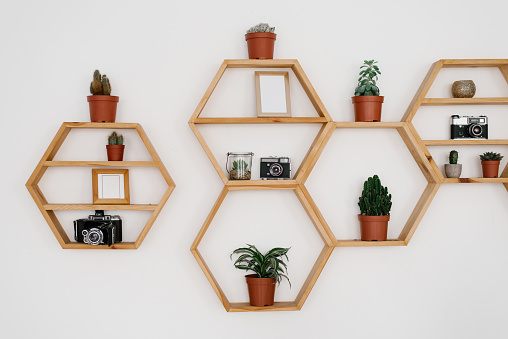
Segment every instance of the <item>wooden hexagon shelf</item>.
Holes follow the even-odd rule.
[[[347,240],[337,239],[335,243],[335,247],[357,247],[380,246],[406,246],[409,242],[438,190],[440,185],[436,174],[429,161],[420,146],[419,137],[413,133],[405,122],[335,122],[333,128],[329,130],[327,135],[323,137],[324,142],[322,148],[328,142],[335,129],[351,128],[360,129],[396,129],[410,152],[428,183],[414,209],[397,239],[389,239],[385,241],[373,241]],[[318,216],[324,225],[326,222],[321,214],[316,208]],[[312,160],[311,168],[315,165],[317,158]]]
[[[324,246],[307,278],[294,301],[284,302],[277,302],[272,306],[258,307],[252,306],[247,302],[230,302],[214,277],[212,273],[198,249],[199,245],[221,205],[229,191],[240,190],[251,190],[253,185],[245,185],[225,186],[222,191],[191,247],[191,251],[202,270],[225,308],[229,312],[270,311],[291,311],[300,310],[318,278],[334,248],[334,237],[327,225],[322,223],[316,212],[316,207],[310,198],[309,194],[303,185],[295,183],[277,189],[284,189],[293,190],[304,208],[324,243]],[[258,189],[274,189],[270,187],[258,187]]]
[[[61,246],[65,249],[136,249],[140,246],[175,187],[172,179],[141,126],[135,123],[110,123],[64,122],[26,184],[28,190]],[[157,167],[161,173],[168,187],[158,204],[154,205],[139,204],[117,205],[77,204],[52,204],[48,203],[38,185],[47,169],[54,166],[95,167],[132,167],[136,166],[149,167]],[[114,244],[110,247],[106,245],[91,245],[71,241],[56,216],[54,211],[61,210],[102,210],[137,210],[152,211],[151,215],[135,242],[122,242]],[[101,129],[135,129],[154,161],[53,161],[56,154],[70,132],[74,128]]]
[[[412,121],[421,106],[438,106],[461,105],[508,105],[508,97],[463,98],[427,98],[426,96],[439,73],[444,68],[472,68],[483,67],[498,68],[506,81],[508,82],[508,59],[442,59],[433,63],[427,74],[401,121],[408,123],[408,128],[412,131],[418,140],[418,144],[433,168],[435,172],[438,183],[502,183],[508,191],[508,164],[504,169],[499,178],[445,178],[429,152],[426,146],[444,146],[467,145],[508,145],[508,139],[492,139],[462,140],[458,139],[452,140],[448,139],[444,140],[421,140],[417,133]]]

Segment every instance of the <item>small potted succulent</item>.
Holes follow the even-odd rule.
[[[261,23],[254,26],[247,30],[245,37],[248,47],[249,59],[273,59],[274,46],[276,38],[275,27],[271,27],[266,23]]]
[[[117,135],[116,131],[112,133],[108,138],[108,145],[106,145],[107,153],[108,157],[108,161],[123,161],[124,150],[125,146],[123,143],[123,136],[121,135]]]
[[[447,178],[459,178],[461,174],[462,166],[462,164],[457,164],[458,158],[458,152],[455,150],[451,150],[449,156],[449,164],[444,164],[445,170],[445,174]]]
[[[482,166],[483,178],[497,178],[498,176],[500,161],[504,157],[500,153],[490,152],[484,152],[480,157]]]
[[[384,96],[379,96],[379,89],[376,84],[376,80],[378,80],[378,75],[381,74],[377,65],[375,65],[378,61],[370,60],[364,60],[364,65],[360,67],[360,77],[358,80],[358,85],[355,90],[355,96],[351,98],[354,105],[355,121],[360,122],[377,122],[381,121],[381,116],[382,104],[384,100]]]
[[[375,175],[364,182],[364,187],[358,203],[361,213],[358,217],[360,223],[361,237],[361,241],[385,241],[387,238],[387,232],[388,222],[390,218],[390,210],[392,205],[391,198],[387,188],[382,186],[379,176]]]
[[[289,260],[287,254],[290,248],[274,248],[263,255],[254,245],[247,244],[248,247],[235,249],[230,256],[231,260],[233,255],[238,254],[239,256],[234,263],[235,268],[254,272],[254,274],[245,275],[248,286],[250,304],[253,306],[270,306],[274,304],[275,284],[281,282],[282,278],[286,278],[291,288],[291,284],[287,275],[287,266],[283,259]]]
[[[88,96],[87,100],[89,103],[91,122],[108,122],[115,123],[116,115],[117,104],[119,100],[119,96],[111,96],[111,86],[109,80],[106,75],[101,75],[98,69],[94,71],[93,80],[90,85],[90,91],[92,95]]]

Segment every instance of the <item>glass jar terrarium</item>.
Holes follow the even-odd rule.
[[[227,155],[226,169],[229,174],[229,180],[251,180],[251,176],[252,156],[255,154],[251,152],[228,152]]]

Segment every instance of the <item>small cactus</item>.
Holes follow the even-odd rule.
[[[92,95],[108,95],[108,97],[111,93],[111,88],[109,80],[105,74],[101,76],[99,70],[95,70],[93,76],[93,80],[91,83],[90,87],[90,91]]]
[[[275,29],[275,27],[270,27],[268,23],[261,23],[259,24],[254,26],[247,30],[247,34],[252,33],[265,32],[270,33],[274,33]]]
[[[240,170],[242,171],[247,169],[248,165],[244,160],[237,160],[233,161],[233,170]]]
[[[482,161],[498,161],[504,158],[503,157],[500,153],[490,152],[485,152],[484,154],[480,155],[481,162]]]
[[[112,133],[108,138],[108,144],[111,145],[123,145],[123,136],[121,135],[117,135],[117,133],[116,132],[112,132]]]
[[[358,204],[361,211],[361,215],[378,216],[389,215],[390,210],[392,205],[391,198],[391,194],[388,194],[388,189],[382,186],[379,178],[376,174],[372,177],[369,177],[367,181],[364,182],[364,188]]]
[[[452,164],[457,164],[458,158],[458,152],[456,150],[452,150],[451,152],[450,150],[449,159],[449,163]]]

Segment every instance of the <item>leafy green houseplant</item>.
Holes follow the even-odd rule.
[[[384,96],[379,96],[380,91],[377,85],[378,77],[381,73],[378,66],[376,65],[377,61],[373,60],[364,60],[364,64],[360,68],[358,82],[352,101],[354,105],[355,117],[355,121],[360,122],[370,122],[374,121],[378,122],[381,121],[381,116],[382,104],[384,100]]]
[[[122,135],[119,135],[115,132],[111,132],[113,133],[108,137],[108,143],[106,146],[108,158],[108,161],[123,161],[123,158],[125,146],[123,143],[124,139]]]
[[[273,59],[274,46],[276,38],[275,27],[271,27],[266,23],[261,23],[254,26],[247,30],[245,37],[248,47],[249,59]]]
[[[281,282],[284,277],[291,286],[287,273],[287,265],[284,261],[284,257],[288,261],[287,253],[290,248],[286,248],[276,247],[263,254],[253,245],[247,244],[248,247],[243,247],[235,249],[230,256],[232,260],[233,255],[239,255],[234,264],[235,268],[242,270],[255,272],[254,274],[246,275],[246,279],[249,291],[250,303],[253,306],[271,306],[274,302],[275,284]]]
[[[364,183],[362,194],[359,198],[358,204],[360,208],[360,214],[357,216],[360,222],[361,238],[362,241],[385,241],[387,238],[387,232],[388,222],[390,218],[390,212],[392,205],[391,198],[393,197],[388,192],[387,187],[382,186],[378,176],[374,175],[373,177],[369,177]]]
[[[459,178],[461,174],[462,166],[462,164],[457,164],[458,158],[458,153],[456,150],[452,150],[449,154],[449,164],[445,164],[444,166],[445,170],[445,174],[447,178]]]
[[[504,156],[499,153],[491,152],[484,152],[480,157],[482,167],[483,177],[486,178],[497,178],[499,170],[500,160],[502,160]]]
[[[119,100],[119,96],[111,96],[111,86],[108,77],[105,75],[101,75],[99,70],[95,70],[94,72],[92,81],[90,85],[90,91],[91,95],[87,97],[90,109],[90,118],[92,122],[115,122],[116,118],[116,114],[117,104]]]

